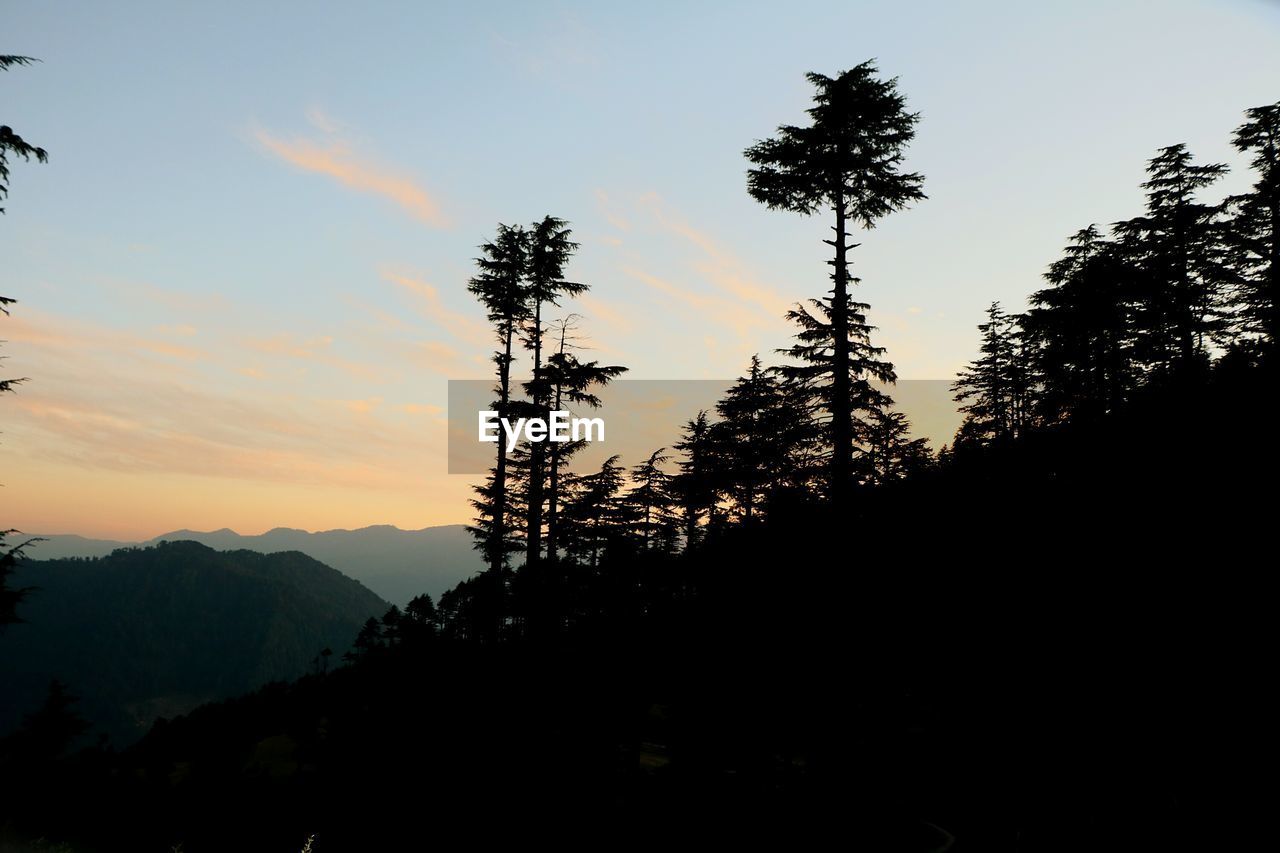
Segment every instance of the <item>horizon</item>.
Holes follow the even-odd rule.
[[[172,534],[190,533],[201,535],[228,533],[242,537],[256,537],[279,531],[302,533],[310,535],[329,533],[354,533],[372,529],[387,528],[406,533],[415,533],[447,527],[466,527],[465,523],[429,525],[427,527],[410,529],[388,524],[375,524],[354,528],[336,528],[309,530],[300,528],[278,526],[253,533],[246,533],[227,527],[208,530],[203,530],[186,527],[175,528],[152,536],[133,539],[117,539],[106,537],[87,536],[72,532],[55,532],[45,531],[29,534],[36,538],[59,537],[73,537],[93,541],[116,542],[123,544],[137,544],[155,541]],[[40,559],[39,554],[32,554],[33,558]]]

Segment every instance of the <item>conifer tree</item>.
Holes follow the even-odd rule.
[[[731,500],[738,519],[745,523],[757,520],[769,497],[775,494],[792,469],[792,455],[801,439],[800,431],[807,419],[798,416],[783,384],[776,375],[763,367],[758,356],[753,356],[746,376],[740,378],[715,405],[719,420],[711,426],[711,438],[716,450],[713,455],[716,465],[713,469],[718,486]]]
[[[626,372],[627,368],[616,365],[600,365],[597,361],[581,362],[573,351],[576,345],[572,334],[576,328],[577,315],[571,315],[555,325],[556,351],[549,356],[543,368],[543,378],[550,390],[551,409],[559,411],[570,405],[596,409],[602,404],[592,389],[599,388]],[[547,456],[546,523],[546,554],[548,559],[555,560],[558,556],[559,515],[563,469],[568,460],[584,446],[585,441],[552,442]]]
[[[666,544],[669,538],[665,535],[673,520],[671,509],[674,502],[671,492],[671,477],[662,466],[671,460],[665,452],[666,448],[660,448],[631,470],[631,480],[634,485],[626,497],[634,509],[635,524],[634,535],[640,549],[645,552]]]
[[[1150,368],[1166,374],[1172,371],[1187,372],[1207,360],[1207,347],[1225,328],[1224,291],[1230,277],[1224,243],[1223,206],[1199,203],[1196,193],[1216,182],[1227,170],[1223,164],[1195,165],[1184,144],[1164,148],[1148,163],[1148,180],[1141,185],[1147,192],[1146,215],[1118,223],[1113,227],[1132,259],[1142,270],[1135,314],[1137,352]]]
[[[829,468],[843,442],[837,440],[837,410],[848,416],[851,430],[848,445],[851,452],[856,450],[859,438],[865,431],[865,419],[891,402],[888,396],[877,386],[897,381],[893,365],[884,359],[885,349],[871,344],[872,327],[866,319],[867,304],[855,302],[846,295],[845,309],[841,314],[847,330],[844,352],[848,367],[847,381],[843,384],[844,406],[835,406],[834,385],[829,378],[835,369],[835,349],[832,345],[836,314],[829,299],[813,299],[806,305],[798,305],[785,316],[800,327],[794,346],[779,351],[799,363],[782,365],[778,370],[788,383],[799,410],[806,411],[816,426],[826,448],[822,453]],[[826,493],[834,498],[831,485],[834,481],[828,478]]]
[[[404,610],[401,625],[402,636],[409,642],[418,641],[434,634],[438,628],[439,622],[439,615],[433,599],[429,594],[424,593],[416,596],[408,602]]]
[[[1132,356],[1132,302],[1139,283],[1139,271],[1125,260],[1125,253],[1102,236],[1093,224],[1075,234],[1059,260],[1053,263],[1044,277],[1050,286],[1031,295],[1031,308],[1021,322],[1030,348],[1031,368],[1038,386],[1037,414],[1049,423],[1076,414],[1094,415],[1111,411],[1126,399],[1136,379]]]
[[[570,239],[571,231],[564,220],[548,215],[528,230],[528,297],[530,308],[524,331],[524,344],[532,352],[533,364],[532,380],[525,386],[536,417],[547,418],[553,391],[544,370],[542,313],[544,306],[557,306],[561,297],[578,295],[590,289],[587,285],[564,280],[564,268],[579,245]],[[532,564],[541,559],[547,448],[545,442],[534,442],[530,449],[526,527],[526,564]]]
[[[8,196],[8,183],[10,176],[10,155],[29,161],[34,157],[40,164],[48,161],[48,155],[45,149],[30,144],[6,125],[0,125],[0,201]],[[0,55],[0,71],[21,66],[26,66],[38,61],[30,57],[14,55]],[[6,211],[0,206],[0,215]]]
[[[866,482],[875,485],[900,480],[927,468],[932,461],[927,438],[910,438],[910,424],[903,412],[879,408],[871,413],[866,426],[864,461]]]
[[[529,315],[529,292],[526,280],[528,265],[528,238],[523,228],[500,225],[495,239],[481,246],[482,256],[475,261],[479,271],[467,288],[485,307],[489,321],[493,324],[500,348],[494,355],[498,381],[495,408],[500,418],[509,417],[511,405],[510,380],[514,341],[520,325]],[[499,440],[496,444],[496,463],[488,482],[476,490],[479,497],[473,504],[483,515],[472,529],[473,534],[485,537],[477,544],[484,552],[490,569],[498,573],[507,563],[509,539],[508,535],[507,456],[504,443]]]
[[[1272,348],[1280,338],[1280,102],[1246,110],[1246,122],[1235,131],[1232,141],[1235,149],[1252,155],[1251,164],[1257,176],[1250,192],[1230,199],[1233,212],[1232,231],[1242,251],[1242,304],[1246,331],[1262,335]]]
[[[678,463],[679,471],[673,478],[671,485],[681,507],[684,543],[686,551],[697,546],[700,536],[700,527],[703,521],[714,509],[717,499],[714,475],[716,464],[709,420],[706,411],[700,411],[695,417],[684,424],[680,439],[673,447],[682,454]]]
[[[598,566],[602,553],[621,539],[629,514],[620,494],[624,481],[624,472],[617,455],[607,458],[596,473],[574,476],[569,480],[567,498],[562,515],[562,541],[566,552],[594,568]]]
[[[956,442],[977,441],[982,443],[1016,437],[1026,427],[1029,398],[1029,374],[1025,348],[1022,343],[1017,318],[1006,314],[996,301],[987,308],[987,321],[978,327],[982,337],[979,357],[962,370],[953,386],[959,411],[966,415]]]
[[[831,295],[816,306],[816,317],[802,308],[798,317],[811,360],[805,359],[825,381],[824,403],[830,418],[830,489],[837,504],[844,503],[851,485],[856,395],[850,385],[866,375],[866,353],[858,353],[863,341],[858,330],[855,305],[848,292],[854,280],[849,271],[850,225],[870,230],[879,219],[924,197],[921,175],[901,171],[904,150],[913,137],[918,115],[907,111],[895,79],[880,80],[873,62],[866,62],[833,78],[811,72],[806,77],[816,90],[808,126],[780,126],[776,136],[747,148],[746,157],[754,166],[748,173],[748,190],[752,196],[769,207],[810,215],[826,209],[832,213],[834,238],[825,242],[833,248]]]
[[[17,530],[0,531],[0,631],[5,625],[20,621],[16,612],[17,606],[32,590],[10,586],[7,581],[24,555],[24,550],[37,540],[31,540],[15,545],[6,545],[5,538],[18,532]],[[34,157],[40,163],[47,162],[48,154],[43,148],[31,145],[6,125],[0,125],[0,201],[7,197],[10,172],[8,157],[12,155],[28,161]],[[15,55],[0,55],[0,70],[29,65],[37,60],[30,57]],[[26,382],[26,378],[0,378],[0,393],[13,391],[16,385]],[[9,312],[6,307],[17,301],[8,297],[0,296],[0,312],[7,316]],[[4,214],[4,208],[0,206],[0,214]]]

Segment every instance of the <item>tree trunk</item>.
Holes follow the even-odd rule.
[[[833,357],[832,400],[831,406],[833,451],[831,470],[831,485],[832,499],[837,508],[847,505],[852,474],[852,416],[850,394],[850,364],[849,319],[847,311],[848,283],[846,203],[842,192],[835,197],[834,210],[836,215],[832,313]]]
[[[504,444],[500,436],[497,446],[497,458],[495,467],[493,503],[492,510],[493,514],[489,560],[491,570],[496,573],[501,571],[505,562],[506,469],[506,452]],[[509,320],[505,333],[505,348],[503,360],[499,367],[500,389],[498,412],[500,419],[506,417],[509,399],[509,389],[512,342],[513,334],[513,323]]]
[[[531,442],[530,454],[529,491],[527,521],[526,565],[534,565],[540,560],[542,551],[543,495],[543,482],[546,442]],[[541,374],[541,354],[542,332],[540,318],[541,300],[535,303],[533,338],[534,361],[533,372],[534,404],[538,416],[546,418],[547,414],[546,399],[540,384]]]
[[[557,558],[558,506],[560,451],[558,443],[552,443],[550,452],[549,479],[547,494],[547,509],[546,520],[547,524],[546,551],[547,558],[554,562]],[[559,410],[562,402],[562,386],[557,384],[554,403],[555,410]]]

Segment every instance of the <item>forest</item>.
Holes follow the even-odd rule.
[[[952,386],[964,422],[950,444],[931,449],[882,388],[896,379],[890,353],[876,344],[873,307],[857,298],[856,250],[886,217],[927,201],[927,177],[909,170],[918,119],[895,80],[868,61],[833,76],[810,72],[807,121],[745,146],[746,197],[781,214],[822,218],[830,281],[788,312],[795,343],[751,359],[725,396],[642,459],[610,458],[593,471],[573,467],[583,442],[495,444],[491,470],[474,491],[470,532],[487,568],[434,599],[426,593],[367,620],[343,657],[304,676],[160,721],[136,744],[86,743],[87,721],[61,683],[0,746],[0,775],[10,781],[0,802],[0,848],[43,850],[367,850],[542,841],[595,848],[740,841],[887,851],[1245,850],[1271,836],[1261,775],[1270,764],[1269,619],[1262,554],[1274,508],[1264,493],[1277,472],[1273,422],[1280,298],[1280,102],[1251,108],[1225,133],[1251,163],[1251,190],[1224,198],[1213,194],[1227,167],[1198,161],[1182,143],[1155,150],[1146,166],[1145,207],[1106,224],[1080,223],[1017,313],[992,303],[975,335],[975,356]],[[572,224],[551,214],[528,225],[502,224],[481,244],[469,288],[492,326],[493,412],[512,420],[594,410],[601,388],[627,373],[579,345],[587,319],[569,309],[590,284],[574,281]],[[23,539],[5,541],[0,618],[14,624],[36,592],[21,587]],[[4,128],[2,154],[45,156]]]

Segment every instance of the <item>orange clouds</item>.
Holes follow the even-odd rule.
[[[648,193],[639,200],[649,211],[661,227],[683,238],[701,251],[705,258],[696,264],[696,269],[712,281],[716,286],[741,300],[757,305],[775,319],[783,317],[795,300],[782,296],[771,288],[754,280],[738,259],[707,235],[669,213],[656,193]]]
[[[243,367],[244,340],[209,337],[210,351],[188,350],[141,335],[29,310],[4,322],[14,373],[34,378],[4,401],[5,423],[0,449],[7,523],[30,531],[149,536],[173,527],[268,527],[280,524],[316,528],[391,522],[407,528],[463,520],[469,482],[445,477],[444,451],[445,429],[438,407],[421,400],[422,387],[383,386],[376,397],[360,393],[366,382],[335,376],[336,371],[313,371],[305,377],[286,366],[301,361],[342,368],[332,336],[301,337],[284,334],[248,342],[266,367]],[[430,360],[447,359],[458,370],[466,360],[443,344],[399,342],[406,377]],[[348,374],[375,369],[370,365],[346,364]]]
[[[449,224],[438,203],[411,178],[385,169],[358,157],[347,143],[337,140],[316,141],[303,138],[284,140],[259,129],[253,132],[257,142],[265,149],[286,162],[302,170],[327,176],[354,190],[381,196],[395,203],[416,219],[432,227],[443,227]],[[326,117],[317,122],[317,113],[312,115],[312,121],[331,134],[336,126]]]
[[[395,284],[418,297],[415,306],[423,316],[462,339],[473,345],[488,347],[493,344],[493,333],[488,325],[470,316],[447,308],[442,302],[436,288],[427,282],[416,278],[387,271],[383,271],[381,275],[384,280]]]

